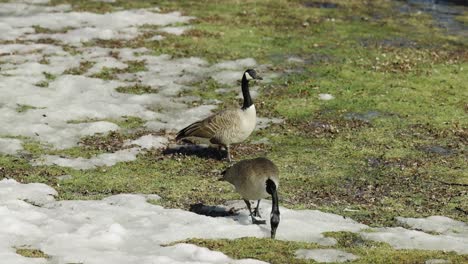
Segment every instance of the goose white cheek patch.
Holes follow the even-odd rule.
[[[247,80],[250,80],[255,79],[247,72],[245,72],[245,75]]]

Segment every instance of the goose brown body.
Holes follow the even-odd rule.
[[[269,194],[266,190],[266,181],[269,179],[273,181],[278,188],[279,184],[279,171],[275,164],[266,158],[255,158],[257,159],[243,160],[230,167],[223,175],[223,179],[233,184],[237,192],[246,200],[257,200],[265,198],[269,196]]]
[[[234,185],[235,189],[243,198],[251,215],[253,224],[265,224],[265,220],[259,220],[255,217],[260,217],[259,206],[261,199],[271,195],[272,199],[272,208],[270,216],[271,234],[271,238],[275,238],[277,228],[280,221],[280,216],[277,191],[279,184],[279,172],[277,166],[271,161],[265,158],[257,158],[253,159],[240,161],[223,172],[223,180],[227,181]],[[252,213],[250,200],[258,200],[258,205]]]
[[[207,139],[212,143],[225,147],[227,151],[227,157],[229,161],[231,161],[229,148],[231,144],[239,143],[245,140],[254,131],[256,124],[256,110],[251,98],[249,88],[249,81],[253,79],[261,79],[254,70],[249,69],[244,72],[242,79],[242,90],[244,101],[241,109],[230,109],[219,112],[202,120],[193,123],[178,132],[176,138],[178,140],[185,138],[198,138]]]
[[[177,135],[176,140],[191,137],[196,137],[208,139],[211,143],[226,146],[244,141],[253,131],[255,129],[256,121],[256,110],[254,105],[244,110],[242,109],[230,109],[222,111],[190,125],[180,131]]]

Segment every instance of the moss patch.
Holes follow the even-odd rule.
[[[17,248],[16,251],[16,253],[25,257],[30,258],[49,258],[49,256],[40,250],[38,249],[21,248]]]
[[[256,259],[268,262],[273,264],[278,263],[317,263],[312,260],[299,259],[295,258],[295,252],[299,249],[308,249],[325,248],[314,243],[294,242],[268,239],[250,238],[240,238],[231,240],[225,239],[212,240],[206,239],[191,239],[179,242],[193,244],[222,252],[235,259],[248,258]],[[339,240],[336,248],[353,254],[359,257],[354,263],[423,263],[427,260],[432,259],[445,259],[455,263],[461,263],[468,260],[467,256],[460,256],[453,253],[446,253],[439,251],[413,250],[395,250],[388,245],[383,243],[378,243],[362,240],[358,235],[347,232],[331,232],[326,234]]]

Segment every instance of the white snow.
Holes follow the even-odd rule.
[[[165,37],[161,35],[155,35],[148,40],[153,41],[160,41],[164,39]]]
[[[422,249],[433,250],[454,251],[460,254],[468,254],[468,226],[466,223],[442,216],[431,216],[426,218],[410,218],[398,217],[396,218],[399,223],[407,225],[416,230],[408,230],[402,227],[388,228],[377,228],[368,233],[367,232],[361,233],[364,238],[388,243],[396,248],[403,249]],[[441,235],[433,235],[424,232],[435,232]]]
[[[13,155],[17,153],[18,151],[23,150],[22,143],[20,140],[16,139],[4,138],[0,138],[0,153]]]
[[[142,149],[161,148],[167,145],[168,143],[168,139],[164,137],[151,135],[146,135],[132,141],[126,141],[123,146],[137,145],[141,147]]]
[[[454,251],[460,254],[468,254],[468,236],[442,235],[433,235],[425,233],[421,231],[410,230],[400,227],[395,227],[391,228],[376,228],[369,232],[360,233],[363,238],[375,241],[385,242],[398,249],[418,249],[433,250]]]
[[[87,75],[92,75],[101,72],[104,68],[113,69],[124,69],[128,67],[128,65],[112,57],[99,57],[94,60],[95,64],[88,70]]]
[[[131,161],[136,160],[137,155],[145,150],[153,148],[162,148],[168,144],[168,139],[160,136],[146,135],[134,140],[128,140],[124,143],[124,147],[135,145],[139,146],[125,149],[122,149],[112,153],[106,153],[100,154],[88,159],[80,157],[76,158],[67,158],[56,155],[42,155],[39,159],[34,161],[32,165],[55,165],[83,170],[93,169],[97,167],[106,166],[112,166],[119,162]]]
[[[139,148],[130,148],[128,149],[124,149],[111,153],[106,153],[100,154],[88,159],[80,157],[76,158],[66,158],[56,155],[43,155],[37,160],[33,162],[33,165],[57,165],[63,167],[67,167],[84,170],[91,169],[102,166],[112,166],[119,162],[130,161],[136,160],[137,154],[141,152]]]
[[[8,137],[24,136],[39,141],[45,146],[57,149],[63,149],[75,146],[81,137],[121,129],[110,120],[118,120],[126,116],[138,117],[146,121],[145,126],[150,129],[177,130],[192,122],[210,115],[217,102],[193,107],[190,97],[178,97],[182,91],[193,89],[189,84],[212,77],[228,83],[240,90],[240,85],[235,81],[240,80],[243,70],[257,65],[254,59],[246,58],[233,61],[224,61],[211,65],[203,59],[194,57],[173,59],[170,55],[153,56],[153,52],[145,48],[121,48],[81,47],[82,42],[94,39],[129,39],[149,30],[154,33],[161,29],[178,34],[190,26],[178,26],[190,21],[192,17],[183,16],[177,12],[162,14],[158,8],[131,10],[123,10],[101,14],[71,11],[70,5],[52,6],[42,5],[48,1],[31,1],[0,3],[0,40],[18,40],[23,44],[0,44],[0,93],[0,124],[0,135]],[[43,157],[47,165],[51,163],[83,168],[87,167],[91,168],[99,164],[114,164],[106,160],[126,160],[119,154],[112,154],[120,158],[96,157],[88,161],[84,159],[71,159],[49,156]],[[91,77],[106,69],[119,69],[125,71],[131,61],[138,61],[144,64],[145,68],[138,72],[120,73],[109,81]],[[119,87],[132,86],[137,84],[148,86],[153,89],[154,93],[140,95],[120,93],[115,90]],[[78,48],[72,52],[62,49],[61,44],[37,44],[33,41],[44,38],[55,39],[60,43],[74,45]],[[80,68],[80,63],[90,63],[92,67],[80,75],[67,75],[65,72]],[[12,154],[20,150],[18,141],[10,141],[2,152]],[[50,33],[35,33],[34,25],[58,31]],[[156,31],[146,28],[138,28],[143,25],[152,25],[158,27]],[[26,111],[18,112],[17,108],[22,105],[29,106]]]
[[[220,71],[212,76],[214,80],[224,85],[236,85],[238,80],[239,82],[242,78],[242,75],[239,75],[239,71],[245,71],[246,69],[255,67],[257,64],[255,60],[251,58],[244,59],[240,59],[232,61],[227,61],[219,62],[211,67],[215,69]]]
[[[399,223],[407,225],[416,230],[409,230],[401,227],[387,228],[376,228],[369,232],[360,233],[364,238],[388,243],[394,247],[400,249],[422,249],[433,250],[454,251],[460,254],[468,254],[468,226],[466,223],[442,216],[431,216],[426,218],[410,218],[398,217],[396,218]],[[429,234],[424,232],[436,232],[441,234],[439,235]]]
[[[326,93],[320,93],[322,94],[318,94],[320,95],[318,96],[320,100],[322,100],[326,101],[334,99],[334,96],[330,94]]]
[[[164,27],[159,30],[159,31],[171,34],[177,35],[181,35],[187,30],[191,28],[188,26],[182,26],[180,27]]]
[[[286,240],[312,242],[325,246],[330,246],[336,244],[336,239],[322,235],[323,232],[342,231],[357,232],[368,227],[366,225],[358,223],[349,218],[345,218],[336,214],[326,213],[316,210],[291,210],[280,206],[281,219],[280,224],[277,230],[276,238],[280,240]],[[240,224],[246,225],[250,225],[251,221],[243,200],[229,202],[224,206],[228,210],[231,208],[242,210],[240,216],[234,217]],[[248,236],[269,237],[269,222],[267,219],[267,227],[258,226],[261,232],[257,232],[251,231]],[[271,209],[271,201],[267,200],[262,200],[260,207],[261,216],[269,216]]]
[[[280,124],[284,122],[284,120],[280,118],[273,118],[257,117],[257,123],[256,128],[259,129],[263,129],[271,125],[272,124]]]
[[[177,244],[168,248],[161,245],[189,238],[237,238],[246,236],[269,237],[269,227],[250,224],[250,218],[246,210],[242,210],[238,216],[213,218],[177,209],[166,209],[160,206],[148,204],[144,195],[124,194],[112,196],[101,200],[79,201],[55,201],[53,197],[56,193],[52,188],[42,184],[21,184],[11,180],[1,180],[0,185],[0,247],[0,254],[5,263],[23,263],[25,258],[15,254],[14,247],[25,246],[38,249],[51,256],[53,263],[194,263],[263,263],[255,260],[245,260],[233,261],[222,253],[186,244]],[[281,223],[278,229],[278,235],[280,239],[324,242],[329,245],[331,241],[325,238],[318,232],[348,230],[358,231],[365,226],[339,216],[310,210],[296,211],[281,207]],[[266,201],[261,207],[261,211],[267,216],[272,204]],[[241,205],[242,200],[235,203]]]
[[[450,218],[443,216],[431,216],[426,218],[412,218],[396,217],[396,220],[400,223],[405,224],[411,227],[412,229],[421,230],[425,232],[434,232],[447,235],[456,236],[468,237],[468,224],[463,222],[454,220]]]
[[[346,262],[355,260],[360,258],[350,253],[339,250],[333,249],[309,249],[311,250],[303,249],[298,249],[295,254],[297,258],[304,259],[312,259],[320,263],[337,262]]]
[[[128,49],[82,48],[82,54],[71,55],[58,46],[39,44],[10,44],[0,46],[0,61],[4,62],[0,72],[0,90],[2,94],[0,101],[0,123],[6,124],[0,128],[0,135],[21,136],[31,137],[56,148],[62,149],[74,146],[82,136],[118,130],[119,126],[107,121],[86,122],[86,120],[118,119],[124,116],[136,116],[148,121],[147,127],[154,129],[179,129],[196,120],[208,116],[216,105],[203,105],[192,108],[184,102],[185,98],[177,98],[178,93],[185,89],[192,89],[186,84],[208,77],[216,71],[217,67],[211,67],[203,60],[198,58],[172,59],[169,55],[151,56],[146,49]],[[119,80],[108,81],[84,76],[62,74],[65,70],[78,67],[80,62],[87,61],[96,63],[85,75],[97,73],[105,67],[124,69],[128,60],[145,61],[147,70],[119,76]],[[119,93],[114,90],[119,87],[135,85],[127,79],[134,80],[142,85],[148,85],[157,90],[157,93],[138,95]],[[39,64],[37,56],[31,56],[31,54],[46,55],[51,64]],[[35,107],[21,113],[16,112],[17,105],[27,105]],[[47,80],[43,72],[55,75],[55,79]],[[48,88],[39,87],[35,84],[48,81]],[[117,53],[120,61],[109,55],[111,51]],[[243,71],[239,70],[236,76],[241,76]],[[76,123],[77,120],[84,120],[84,123]]]
[[[0,181],[0,203],[17,199],[20,200],[24,200],[34,202],[34,204],[41,205],[45,204],[49,202],[53,202],[54,200],[53,196],[57,196],[57,192],[53,188],[48,186],[44,184],[37,183],[23,184],[19,183],[14,180],[10,179],[4,179]]]
[[[165,13],[158,13],[148,10],[143,9],[131,10],[126,10],[109,13],[101,14],[86,12],[64,12],[66,8],[54,9],[49,7],[29,5],[14,3],[9,3],[5,4],[0,4],[0,9],[6,9],[17,10],[22,7],[25,9],[19,13],[14,13],[4,12],[5,15],[0,17],[0,28],[5,29],[0,36],[0,40],[14,40],[18,38],[22,38],[28,40],[36,40],[42,38],[47,38],[54,39],[61,42],[77,46],[81,46],[81,42],[85,42],[94,39],[131,39],[137,37],[139,34],[138,26],[146,25],[165,26],[177,23],[187,23],[194,17],[182,16],[179,12]],[[53,33],[31,34],[35,32],[33,26],[38,26],[54,30],[65,30],[65,33]],[[174,31],[177,35],[181,29],[175,30],[166,30],[167,34]],[[54,12],[52,16],[50,12]]]

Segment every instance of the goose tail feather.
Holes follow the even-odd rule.
[[[201,123],[202,122],[196,122],[184,128],[177,133],[176,137],[176,141],[188,137],[193,136],[197,130],[198,130]]]

